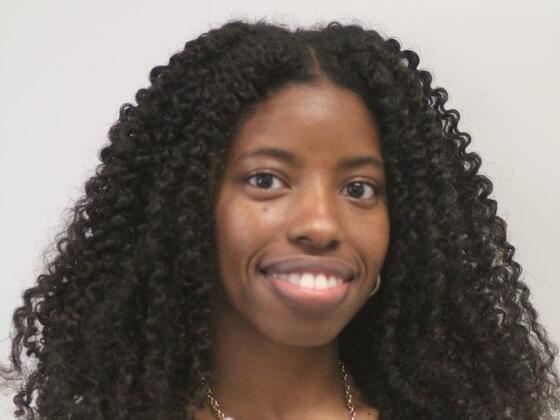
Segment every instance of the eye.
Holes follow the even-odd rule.
[[[356,198],[360,199],[364,192],[368,190],[364,187],[368,187],[371,192],[369,196],[362,199],[369,200],[374,199],[378,192],[378,186],[370,182],[362,181],[354,181],[346,184],[347,189],[352,197],[352,198]]]
[[[279,180],[279,178],[273,174],[268,172],[264,172],[260,171],[262,172],[257,172],[247,176],[244,180],[252,185],[257,187],[261,189],[269,189],[270,185],[272,184],[274,179]],[[257,180],[256,181],[256,185],[248,181],[253,179]]]

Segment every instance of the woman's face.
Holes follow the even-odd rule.
[[[389,241],[389,219],[385,191],[385,176],[378,132],[366,107],[353,92],[333,85],[297,85],[286,88],[259,105],[237,134],[217,198],[215,211],[219,269],[226,300],[221,303],[230,323],[235,319],[248,324],[272,340],[290,345],[317,346],[333,340],[365,303],[382,267]],[[336,279],[353,276],[352,280],[341,283]],[[315,289],[335,284],[334,289]]]

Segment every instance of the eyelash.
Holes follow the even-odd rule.
[[[379,188],[376,184],[369,182],[361,180],[356,180],[348,183],[345,185],[356,184],[364,184],[370,186],[373,191],[373,198],[369,199],[362,199],[365,200],[372,200],[377,196],[379,192]],[[249,183],[249,180],[259,175],[269,175],[275,178],[280,179],[278,176],[273,173],[265,171],[259,171],[250,174],[244,177],[243,180],[244,182]],[[251,184],[250,185],[262,190],[268,190],[265,188],[260,188],[255,185]],[[358,198],[350,197],[357,200],[363,200]]]

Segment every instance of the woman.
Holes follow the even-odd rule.
[[[430,73],[418,69],[418,55],[371,30],[334,23],[315,30],[291,30],[262,22],[232,21],[189,42],[163,66],[156,66],[150,73],[151,87],[137,91],[137,105],[125,104],[109,134],[111,143],[100,151],[102,163],[85,187],[85,196],[75,205],[73,221],[58,242],[59,254],[24,296],[24,304],[15,311],[11,361],[23,384],[15,396],[18,417],[54,419],[302,419],[550,419],[560,406],[559,377],[553,366],[557,351],[540,325],[506,236],[506,223],[497,216],[491,181],[479,174],[480,156],[466,151],[471,136],[458,130],[459,113],[443,108],[448,96],[443,88],[432,88]],[[22,352],[37,358],[38,365],[28,373],[21,367]]]

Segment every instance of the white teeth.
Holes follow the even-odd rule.
[[[329,276],[327,283],[328,287],[332,287],[336,286],[337,282],[337,278],[334,276]]]
[[[318,289],[327,289],[341,285],[344,281],[344,280],[333,275],[327,277],[323,274],[315,275],[311,273],[282,273],[278,274],[272,273],[269,275],[273,278],[284,279],[303,288]]]
[[[308,273],[304,273],[301,277],[299,283],[300,286],[304,288],[313,288],[314,284],[314,278],[313,274]]]
[[[327,278],[325,275],[319,274],[321,275],[316,276],[315,281],[315,288],[320,289],[324,289],[328,288],[328,283]]]
[[[289,279],[290,283],[296,284],[296,286],[299,282],[299,280],[300,276],[296,273],[293,273],[289,275]]]

